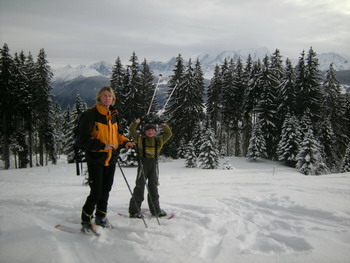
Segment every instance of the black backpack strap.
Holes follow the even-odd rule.
[[[143,157],[146,158],[146,147],[145,143],[146,139],[144,136],[142,139],[142,143]]]
[[[158,149],[157,151],[158,147],[158,139],[159,138],[155,137],[155,159],[159,158],[158,157]]]

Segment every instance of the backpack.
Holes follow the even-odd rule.
[[[96,107],[94,106],[83,112],[79,115],[77,124],[75,128],[74,129],[74,157],[76,165],[76,175],[78,176],[80,175],[82,170],[83,170],[83,162],[86,162],[85,156],[85,152],[80,146],[78,131],[81,119],[81,116],[85,113],[90,110],[93,110],[95,113],[95,117],[97,113]],[[97,119],[97,117],[94,118]],[[80,167],[79,165],[80,163]]]

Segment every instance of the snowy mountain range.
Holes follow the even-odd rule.
[[[244,62],[247,60],[249,53],[253,60],[262,59],[267,55],[270,56],[271,52],[266,48],[260,48],[258,49],[245,49],[226,51],[221,52],[217,54],[202,54],[191,61],[195,62],[197,59],[200,61],[203,72],[206,78],[210,79],[212,77],[216,64],[221,65],[225,59],[232,59],[236,62],[239,57]],[[110,77],[114,65],[105,61],[97,62],[89,66],[81,65],[75,68],[69,65],[59,68],[53,70],[54,75],[53,82],[64,82],[72,80],[79,77],[90,78],[88,77],[101,76]],[[328,69],[331,63],[333,63],[334,67],[337,71],[350,70],[350,60],[336,53],[331,52],[329,53],[323,53],[318,55],[320,66],[320,70],[324,71]],[[176,60],[173,56],[168,62],[159,62],[153,61],[149,62],[150,67],[153,71],[155,75],[161,74],[166,76],[173,74],[173,71]],[[299,58],[289,58],[296,64]],[[183,59],[187,62],[186,58]]]
[[[98,89],[103,86],[110,84],[110,78],[113,68],[113,64],[105,61],[101,61],[88,66],[82,65],[75,67],[68,65],[61,68],[53,69],[54,77],[52,82],[54,99],[60,104],[63,109],[69,105],[71,106],[75,104],[75,100],[78,94],[82,98],[91,106],[94,102],[94,97]],[[266,48],[250,49],[225,51],[215,54],[203,54],[192,60],[193,64],[198,59],[200,62],[205,78],[205,82],[209,83],[216,65],[221,65],[225,59],[232,59],[236,62],[239,57],[244,64],[250,54],[253,60],[263,59],[266,55],[271,56],[272,53]],[[350,63],[348,59],[336,53],[324,53],[317,56],[320,63],[320,68],[323,72],[328,69],[330,64],[334,62],[334,68],[338,71],[337,76],[340,83],[346,85],[346,87],[350,86]],[[159,86],[159,93],[156,98],[160,101],[165,99],[166,84],[172,74],[176,62],[176,58],[172,58],[166,62],[162,62],[150,61],[149,65],[155,76],[163,75],[162,80]],[[299,59],[290,59],[296,64]],[[189,58],[183,58],[186,64]]]
[[[108,77],[110,76],[113,69],[113,65],[107,62],[103,61],[92,64],[91,66],[81,65],[77,67],[73,67],[70,65],[65,66],[60,68],[54,69],[53,70],[54,75],[53,82],[65,82],[70,81],[77,78],[86,78],[99,76],[103,76]]]

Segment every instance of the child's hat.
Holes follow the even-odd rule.
[[[144,131],[152,129],[157,130],[157,126],[154,124],[147,123],[149,124],[145,124],[144,129]]]

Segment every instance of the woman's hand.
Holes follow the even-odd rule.
[[[115,145],[113,144],[106,144],[104,151],[105,150],[113,150],[115,147]]]

